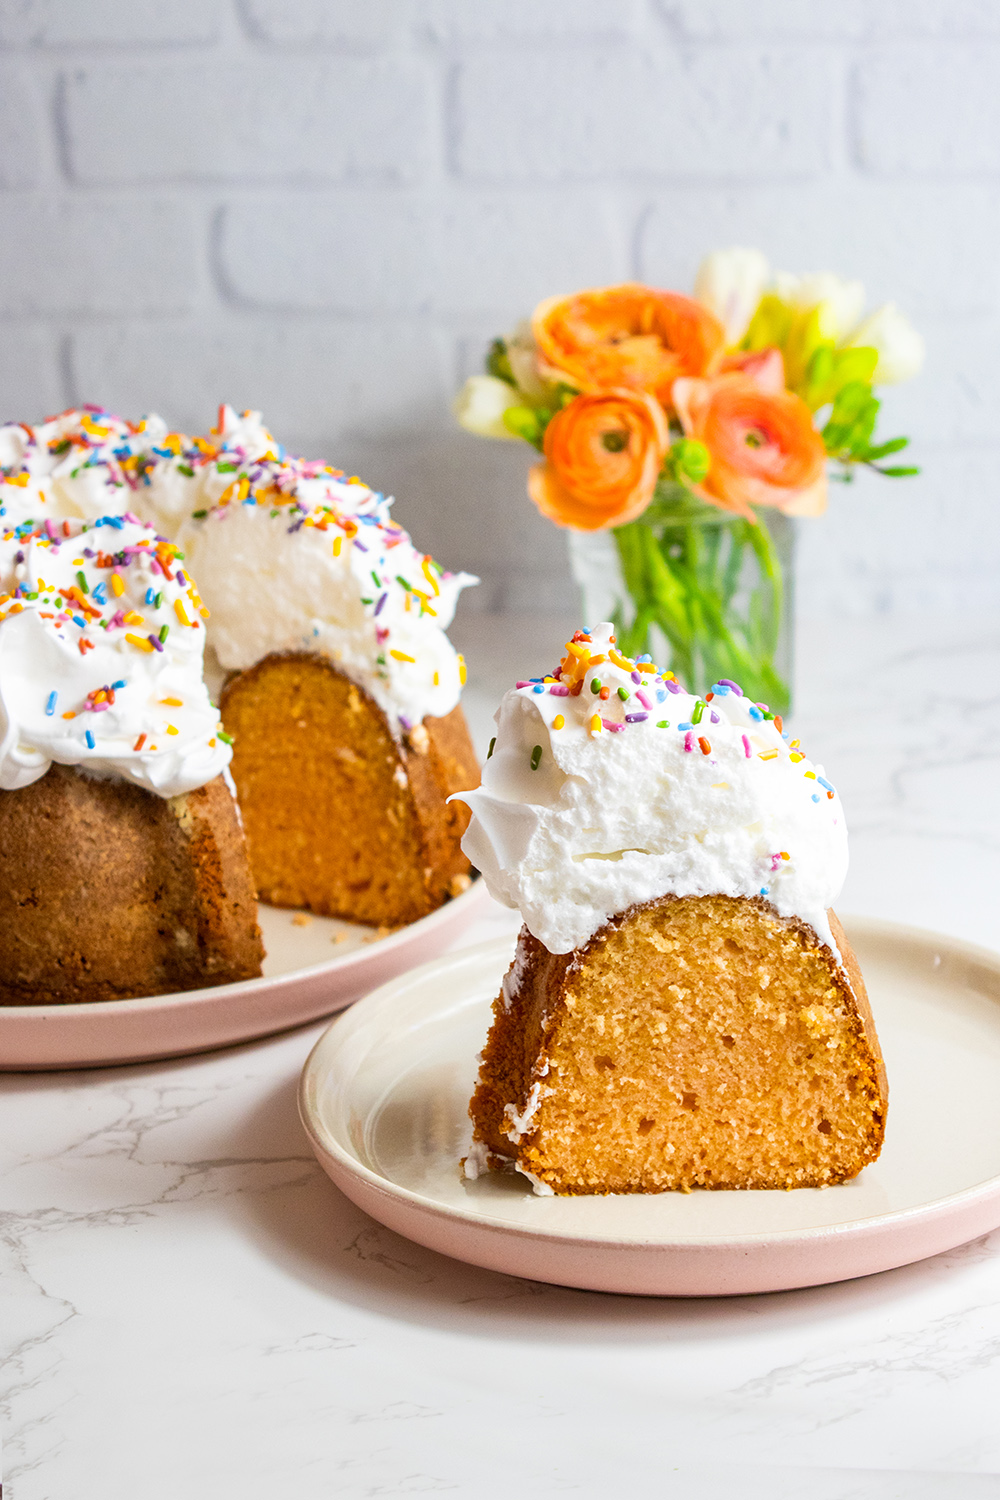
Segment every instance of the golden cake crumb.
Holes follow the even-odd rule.
[[[400,925],[414,921],[443,904],[451,880],[471,868],[459,845],[470,815],[462,803],[447,803],[448,796],[478,783],[479,771],[461,707],[409,731],[408,740],[420,744],[420,754],[394,739],[384,714],[370,697],[325,658],[299,653],[273,654],[228,682],[221,698],[221,715],[234,743],[232,773],[237,787],[251,864],[262,901],[369,924]]]
[[[780,917],[765,900],[719,896],[661,898],[630,910],[605,925],[584,947],[555,956],[523,928],[514,965],[498,999],[471,1110],[475,1139],[488,1147],[494,1166],[511,1161],[559,1194],[688,1191],[693,1187],[778,1189],[826,1185],[853,1178],[881,1149],[887,1105],[885,1072],[860,972],[834,913],[830,921],[847,973],[804,923]]]

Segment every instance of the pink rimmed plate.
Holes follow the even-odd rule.
[[[396,975],[444,950],[482,911],[488,898],[483,881],[476,879],[468,890],[426,917],[382,938],[371,928],[261,905],[258,913],[267,952],[263,978],[215,987],[164,995],[69,1006],[0,1007],[0,1071],[90,1067],[167,1058],[257,1038],[329,1015]]]
[[[439,959],[383,986],[334,1023],[319,1040],[305,1066],[300,1087],[300,1112],[314,1151],[329,1176],[355,1203],[386,1226],[438,1252],[507,1274],[593,1290],[648,1295],[734,1295],[821,1284],[883,1271],[939,1253],[1000,1226],[1000,955],[937,935],[879,921],[856,919],[844,923],[866,977],[889,1074],[890,1104],[886,1142],[880,1159],[852,1182],[822,1191],[732,1192],[565,1198],[535,1196],[523,1178],[491,1175],[469,1183],[458,1166],[470,1139],[467,1105],[494,995],[512,952],[511,941],[496,942]]]

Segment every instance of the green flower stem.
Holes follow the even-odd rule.
[[[766,655],[772,659],[777,648],[784,603],[784,590],[782,569],[767,524],[762,518],[755,527],[745,523],[746,536],[756,555],[762,572],[770,585],[770,626],[766,639]]]
[[[724,607],[728,608],[738,585],[743,568],[744,552],[748,540],[747,533],[750,529],[744,521],[743,526],[733,526],[730,534],[732,538],[723,579],[721,595]]]
[[[622,649],[634,656],[650,649],[650,628],[657,626],[670,645],[670,667],[690,688],[704,688],[721,677],[732,677],[755,700],[766,701],[778,713],[788,707],[789,690],[773,665],[780,638],[784,598],[781,562],[764,519],[754,526],[738,515],[730,515],[704,503],[680,484],[663,482],[642,518],[614,530],[627,596],[615,622]],[[748,559],[753,558],[754,580],[747,577]]]
[[[711,578],[713,589],[718,593],[722,587],[723,577],[721,570],[722,534],[721,528],[706,528],[704,533],[705,537],[705,560],[706,576]]]
[[[630,530],[640,561],[637,578],[642,589],[640,611],[635,622],[641,629],[641,640],[645,643],[650,623],[658,624],[670,642],[675,659],[688,671],[693,664],[693,634],[688,604],[682,584],[675,571],[670,568],[653,533],[640,522],[620,530]],[[634,628],[629,640],[634,643],[640,640],[639,632]],[[639,654],[646,646],[636,644],[634,654]]]

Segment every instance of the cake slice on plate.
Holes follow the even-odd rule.
[[[391,927],[421,918],[469,885],[470,865],[460,846],[469,811],[447,797],[476,783],[480,772],[459,700],[466,668],[445,634],[461,590],[476,579],[442,570],[390,517],[391,500],[328,466],[288,456],[252,411],[239,416],[223,407],[217,430],[205,438],[164,440],[176,452],[157,466],[143,501],[184,547],[209,610],[208,641],[227,676],[220,702],[224,724],[234,740],[233,769],[258,892],[265,902]]]
[[[520,909],[524,922],[513,963],[498,996],[470,1111],[475,1132],[466,1175],[514,1167],[544,1192],[571,1194],[730,1188],[781,1189],[824,1186],[850,1179],[880,1154],[888,1105],[885,1073],[863,979],[832,907],[847,869],[847,836],[839,796],[766,706],[750,703],[734,682],[720,682],[700,700],[644,658],[634,662],[618,652],[611,625],[576,634],[556,672],[508,692],[497,715],[498,733],[479,789],[464,796],[474,813],[463,845],[497,899]]]

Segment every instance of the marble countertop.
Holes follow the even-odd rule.
[[[857,1282],[760,1297],[692,1301],[631,1299],[567,1290],[486,1273],[427,1252],[373,1223],[337,1192],[313,1161],[296,1115],[295,1083],[322,1024],[224,1052],[161,1064],[55,1075],[0,1075],[0,1419],[8,1500],[168,1500],[360,1497],[448,1492],[468,1497],[659,1495],[695,1500],[963,1500],[1000,1494],[1000,1231],[936,1259]],[[840,788],[852,828],[852,868],[841,909],[910,922],[1000,948],[1000,629],[955,620],[803,625],[795,730]],[[551,616],[513,623],[468,615],[455,632],[471,664],[467,711],[481,743],[499,692],[514,675],[548,667],[565,625]],[[461,941],[515,932],[513,915],[494,908]]]

